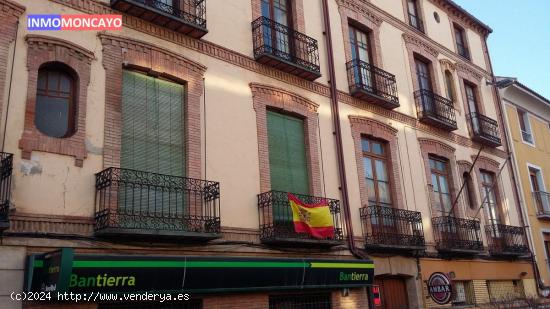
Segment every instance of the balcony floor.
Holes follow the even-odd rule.
[[[397,102],[392,101],[368,91],[360,87],[352,87],[350,90],[350,94],[354,97],[382,107],[391,110],[396,108],[401,105]]]
[[[498,147],[502,145],[500,138],[498,142],[495,140],[489,138],[482,135],[478,135],[474,134],[473,138],[472,136],[472,140],[473,140],[484,145],[491,147]]]
[[[432,115],[424,115],[418,120],[421,122],[448,131],[453,131],[458,129],[456,123],[450,123],[440,119]]]
[[[160,239],[173,240],[177,239],[192,242],[204,242],[219,238],[221,237],[221,234],[215,233],[207,233],[187,231],[170,231],[155,229],[133,229],[112,227],[108,227],[95,231],[95,236],[110,238],[114,237],[117,238],[130,238],[134,240],[138,240],[136,238],[149,240],[153,239],[157,240]]]
[[[276,56],[268,52],[263,52],[256,56],[256,60],[258,62],[277,69],[290,74],[295,75],[301,78],[311,81],[315,80],[322,75],[318,72],[312,71],[297,64]]]
[[[261,242],[267,245],[279,246],[290,247],[300,247],[315,248],[313,247],[322,248],[328,248],[344,244],[344,242],[340,240],[326,240],[312,239],[284,237],[270,237],[268,238],[262,238]]]

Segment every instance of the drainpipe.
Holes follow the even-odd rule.
[[[367,254],[357,249],[354,239],[347,183],[346,170],[345,166],[343,148],[338,99],[338,94],[335,75],[335,71],[333,50],[329,11],[328,4],[328,0],[323,0],[322,4],[325,34],[326,38],[326,49],[328,61],[329,80],[331,104],[331,114],[336,144],[339,179],[345,220],[344,221],[348,240],[349,250],[357,259],[369,259]],[[367,287],[367,291],[369,308],[374,308],[372,287]]]
[[[520,223],[526,233],[526,237],[533,250],[530,258],[533,271],[539,289],[547,289],[548,287],[544,285],[540,277],[540,274],[533,254],[534,250],[534,246],[529,235],[528,234],[523,212],[520,201],[521,201],[518,186],[518,177],[514,168],[515,164],[515,160],[510,145],[512,142],[508,133],[507,127],[505,124],[505,117],[502,105],[502,100],[497,89],[497,83],[487,45],[487,36],[486,34],[484,42],[485,51],[487,54],[488,63],[493,85],[492,89],[495,97],[497,100],[497,109],[500,118],[503,125],[502,130],[504,134],[505,146],[505,150],[511,161],[508,167],[514,190],[513,190],[516,201],[516,207],[519,213]]]

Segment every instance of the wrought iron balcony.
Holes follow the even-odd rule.
[[[2,231],[9,228],[9,213],[11,190],[11,178],[13,166],[13,154],[2,152],[0,152],[0,231]]]
[[[352,96],[372,102],[385,108],[392,109],[399,107],[399,100],[397,94],[397,89],[396,80],[394,75],[366,62],[359,60],[352,60],[346,64],[350,93]]]
[[[115,236],[167,238],[179,238],[189,240],[208,240],[220,237],[220,190],[219,183],[210,181],[131,170],[111,167],[96,174],[96,200],[97,210],[95,216],[95,231],[97,235],[106,236]]]
[[[468,115],[468,118],[473,135],[472,139],[487,146],[492,147],[496,147],[501,146],[501,141],[500,134],[497,121],[494,120],[488,117],[475,112]]]
[[[499,224],[491,224],[485,226],[486,233],[490,255],[501,256],[519,256],[526,255],[530,252],[526,236],[525,231],[522,227],[511,226]]]
[[[284,25],[265,17],[260,17],[252,22],[253,42],[254,57],[259,62],[308,80],[314,80],[321,76],[320,71],[318,45],[317,40],[310,37]]]
[[[550,220],[550,193],[542,191],[534,191],[533,194],[534,200],[536,207],[537,212],[537,216],[539,219]]]
[[[416,90],[414,94],[417,110],[417,116],[421,122],[449,131],[453,131],[457,129],[457,125],[454,106],[453,107],[453,102],[428,90]]]
[[[484,250],[480,228],[480,224],[479,220],[466,219],[449,216],[433,217],[432,219],[432,223],[436,244],[436,248],[439,252],[448,253],[476,254],[481,252]]]
[[[312,204],[317,204],[323,200],[327,201],[334,225],[334,238],[318,239],[306,234],[296,232],[294,227],[292,211],[288,198],[288,192],[276,191],[272,190],[258,195],[260,238],[263,243],[274,245],[304,247],[302,246],[321,247],[328,247],[343,244],[343,231],[340,204],[338,200],[298,194],[293,194],[299,199],[305,203]]]
[[[169,1],[153,0],[111,0],[111,7],[124,13],[141,18],[150,22],[190,36],[195,38],[199,38],[205,35],[208,31],[206,27],[206,7],[205,0],[173,0]]]
[[[419,212],[380,206],[368,206],[360,209],[360,214],[365,242],[365,248],[375,251],[393,251],[402,250],[406,251],[415,250],[425,250],[425,242],[423,230],[421,213]]]

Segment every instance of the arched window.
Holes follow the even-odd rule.
[[[476,207],[474,194],[472,178],[471,178],[469,173],[465,172],[463,175],[463,182],[465,183],[464,188],[464,192],[463,193],[466,204],[470,209],[474,210]]]
[[[454,81],[451,73],[449,70],[445,70],[445,81],[447,98],[450,100],[455,101]]]
[[[41,66],[38,72],[35,114],[35,127],[42,133],[48,136],[59,138],[64,138],[69,137],[75,133],[76,93],[77,75],[72,69],[65,65],[60,63],[49,63]]]

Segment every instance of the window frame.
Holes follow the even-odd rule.
[[[376,206],[380,206],[394,208],[394,199],[392,195],[393,189],[393,180],[390,172],[391,164],[390,160],[388,157],[388,142],[386,141],[367,136],[361,136],[361,146],[365,140],[369,143],[369,149],[373,149],[370,145],[374,142],[380,144],[382,150],[382,154],[377,154],[372,151],[365,151],[362,146],[362,155],[363,163],[365,158],[369,158],[371,161],[371,166],[373,173],[373,180],[374,186],[375,200]],[[387,177],[387,181],[382,181],[378,180],[375,161],[377,160],[384,162]],[[388,190],[389,204],[380,201],[379,182],[386,182]],[[368,195],[368,185],[365,194],[367,195],[369,206],[371,205],[371,199]],[[365,174],[365,180],[368,178]]]
[[[496,213],[497,218],[486,218],[489,225],[504,224],[505,221],[503,216],[503,212],[501,208],[501,199],[500,192],[498,184],[497,174],[493,171],[482,169],[479,170],[481,197],[484,202],[485,214],[487,214],[489,210],[489,206],[491,205],[488,201],[488,199],[484,198],[484,194],[493,194],[495,199],[493,207]],[[484,175],[489,175],[492,179],[491,183],[486,182]]]
[[[466,190],[465,199],[466,206],[471,210],[475,210],[476,208],[476,199],[475,197],[473,179],[470,173],[466,172],[464,172],[462,177],[464,184],[464,189]]]
[[[518,120],[520,131],[521,138],[524,143],[534,147],[535,145],[535,141],[531,126],[530,124],[529,113],[523,109],[517,108],[517,112]]]
[[[455,43],[456,53],[460,56],[464,58],[464,59],[471,60],[471,56],[468,44],[466,30],[461,26],[455,23],[453,23],[453,35]]]
[[[41,65],[38,70],[36,95],[34,124],[38,131],[49,137],[56,138],[68,138],[74,135],[77,130],[77,118],[78,92],[77,90],[79,86],[78,75],[72,68],[60,62],[49,62]],[[40,129],[40,125],[37,123],[38,115],[37,109],[40,103],[39,96],[42,96],[48,98],[58,98],[67,99],[68,108],[67,115],[67,122],[68,126],[67,130],[63,136],[56,136],[50,135]],[[61,96],[61,82],[62,74],[68,76],[70,83],[68,97]],[[50,77],[53,72],[58,73],[57,88],[53,91],[49,87]],[[47,75],[45,79],[44,89],[40,89],[41,79],[41,74],[45,74]],[[54,92],[58,95],[50,94],[50,91]]]
[[[437,176],[444,176],[447,183],[448,193],[450,199],[451,205],[451,210],[453,210],[453,213],[449,213],[448,215],[456,215],[456,210],[452,206],[454,198],[452,187],[452,173],[450,161],[449,159],[432,154],[428,154],[428,161],[430,173],[430,177],[435,174]],[[437,193],[439,198],[439,206],[443,207],[443,199],[442,194],[440,189],[441,187],[439,181],[439,177],[436,177],[438,189]],[[445,170],[443,173],[439,169],[431,167],[431,161],[440,162],[444,164]],[[445,211],[442,207],[442,209],[439,210],[443,216],[447,215]],[[432,182],[432,191],[434,185]],[[437,192],[431,191],[435,194]]]
[[[420,32],[425,34],[425,29],[423,24],[423,20],[421,17],[421,11],[420,6],[418,0],[402,0],[404,1],[406,17],[409,26]],[[416,20],[417,26],[413,26],[413,18]],[[411,3],[415,12],[411,12],[410,7]]]

